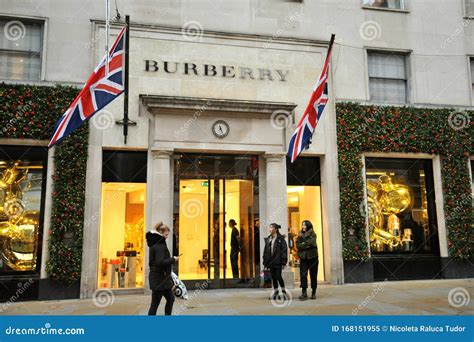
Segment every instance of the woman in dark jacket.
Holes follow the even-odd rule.
[[[308,269],[310,274],[311,280],[312,294],[311,299],[316,299],[318,264],[318,255],[316,235],[313,229],[313,225],[310,221],[306,220],[302,222],[302,229],[298,236],[296,243],[300,260],[300,274],[302,293],[299,299],[302,300],[307,300],[308,274]]]
[[[156,315],[156,313],[162,297],[164,296],[166,300],[165,315],[171,315],[174,301],[174,295],[172,289],[174,285],[171,275],[172,269],[172,265],[178,260],[179,256],[171,257],[171,256],[166,244],[166,239],[170,233],[170,228],[160,222],[155,227],[153,231],[147,232],[146,237],[147,243],[149,247],[149,268],[150,266],[149,279],[150,288],[152,291],[152,299],[148,314],[149,315]]]
[[[279,293],[278,286],[280,285],[283,295],[286,296],[286,292],[284,282],[282,276],[282,269],[286,266],[288,259],[288,248],[284,236],[279,233],[281,226],[273,222],[269,227],[270,235],[265,240],[265,244],[263,256],[263,263],[266,269],[270,269],[274,291],[270,299],[279,299]]]

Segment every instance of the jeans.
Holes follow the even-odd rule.
[[[311,259],[300,259],[300,272],[301,288],[303,289],[307,289],[308,285],[308,270],[311,278],[311,288],[316,290],[317,286],[318,261],[318,257]]]
[[[164,296],[166,300],[165,311],[165,315],[171,315],[172,311],[173,304],[175,299],[172,289],[168,289],[166,290],[154,290],[152,293],[152,299],[150,307],[148,313],[148,315],[156,315],[156,313],[162,298]]]

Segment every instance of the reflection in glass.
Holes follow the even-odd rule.
[[[41,163],[35,163],[16,161],[18,162],[10,162],[0,161],[0,270],[5,271],[32,271],[36,270],[37,256],[40,209],[41,204],[42,176],[43,168]]]
[[[138,183],[125,183],[111,182],[102,184],[101,222],[100,227],[99,264],[98,286],[110,288],[126,288],[143,287],[144,228],[145,214],[146,184]]]

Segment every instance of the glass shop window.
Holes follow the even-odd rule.
[[[103,150],[101,210],[98,270],[98,288],[128,288],[143,287],[145,228],[147,151],[127,151]]]
[[[40,216],[42,201],[43,179],[43,163],[20,160],[13,161],[0,158],[0,275],[18,272],[35,272],[39,263],[39,242],[41,220]]]
[[[322,205],[320,171],[320,159],[316,157],[300,157],[293,163],[287,162],[287,187],[288,225],[289,265],[294,273],[296,282],[300,282],[299,273],[299,268],[300,262],[296,245],[296,239],[301,230],[302,220],[307,220],[311,221],[317,238],[318,256],[319,260],[318,275],[318,281],[325,281],[324,258],[322,220]]]
[[[366,158],[366,169],[367,209],[371,251],[373,255],[394,254],[434,254],[439,255],[439,248],[436,216],[432,160],[412,159]]]
[[[102,191],[100,233],[98,288],[128,288],[143,287],[144,251],[144,242],[146,195],[146,183],[141,183],[102,182]]]

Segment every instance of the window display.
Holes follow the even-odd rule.
[[[0,160],[0,272],[3,273],[35,271],[37,267],[38,249],[38,239],[40,227],[40,217],[42,193],[43,167],[41,162],[15,161]]]
[[[371,250],[372,254],[400,253],[405,254],[420,253],[437,254],[437,234],[434,193],[431,160],[400,160],[384,158],[366,158],[367,210]]]
[[[99,287],[114,288],[134,288],[143,286],[143,268],[145,212],[146,184],[138,183],[127,183],[112,182],[103,184],[102,191],[99,258],[99,273],[98,277]]]

